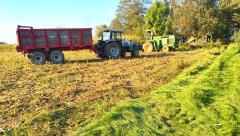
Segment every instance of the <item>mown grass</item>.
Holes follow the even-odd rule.
[[[146,99],[142,98],[120,104],[101,118],[93,122],[82,129],[79,129],[76,133],[76,135],[154,135],[231,135],[236,136],[240,134],[240,71],[239,73],[240,65],[240,45],[231,45],[226,51],[215,60],[209,60],[207,59],[187,69],[177,78],[171,82],[159,88],[152,92],[150,97]]]
[[[1,47],[0,56],[0,132],[12,135],[71,135],[77,130],[81,133],[89,124],[93,123],[107,112],[120,103],[131,101],[135,99],[149,99],[151,96],[151,91],[169,82],[181,73],[185,69],[203,62],[207,60],[213,60],[216,56],[209,54],[209,50],[199,50],[183,52],[178,52],[163,54],[158,52],[149,54],[142,54],[140,58],[133,59],[129,57],[116,60],[102,60],[97,58],[93,52],[85,51],[69,52],[65,52],[66,60],[65,64],[59,65],[55,65],[47,63],[46,65],[33,65],[21,54],[16,52],[13,45],[12,47],[5,45]]]

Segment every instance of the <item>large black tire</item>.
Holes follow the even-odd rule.
[[[134,45],[134,46],[131,52],[131,56],[134,57],[139,57],[139,46],[138,45]]]
[[[49,55],[49,60],[52,62],[50,63],[57,64],[62,64],[64,61],[64,55],[61,50],[54,50],[52,51],[51,51]]]
[[[121,49],[120,45],[116,42],[112,42],[110,43],[106,45],[105,44],[104,52],[106,57],[109,58],[116,59],[120,57],[121,53]]]
[[[28,56],[30,60],[33,64],[45,64],[46,62],[46,56],[44,52],[40,51],[35,51],[29,54],[31,55]]]

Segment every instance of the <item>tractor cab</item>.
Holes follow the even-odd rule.
[[[145,32],[147,40],[152,40],[154,35],[152,30],[146,30]]]
[[[120,41],[122,40],[122,31],[116,30],[110,30],[108,29],[104,31],[102,35],[102,41],[108,41],[110,40],[113,41],[111,40]]]

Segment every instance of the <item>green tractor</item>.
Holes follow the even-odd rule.
[[[169,35],[161,36],[157,34],[156,35],[156,31],[153,27],[153,24],[151,22],[147,22],[152,26],[152,29],[151,30],[147,30],[146,32],[147,36],[147,39],[145,43],[142,48],[144,52],[148,52],[157,51],[167,52],[175,50],[176,46],[176,39],[174,35]]]

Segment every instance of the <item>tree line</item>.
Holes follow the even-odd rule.
[[[144,38],[145,30],[154,29],[158,35],[166,35],[173,34],[180,38],[195,37],[197,40],[205,36],[211,37],[214,41],[218,39],[222,42],[227,43],[233,40],[234,33],[238,33],[240,26],[240,0],[157,0],[153,2],[150,0],[120,0],[119,4],[116,10],[116,14],[115,18],[111,22],[110,26],[102,25],[96,27],[96,32],[97,36],[100,36],[103,29],[107,28],[120,30],[124,30],[124,35],[137,42],[144,42]]]
[[[3,44],[8,44],[5,42],[0,41],[0,45]]]

